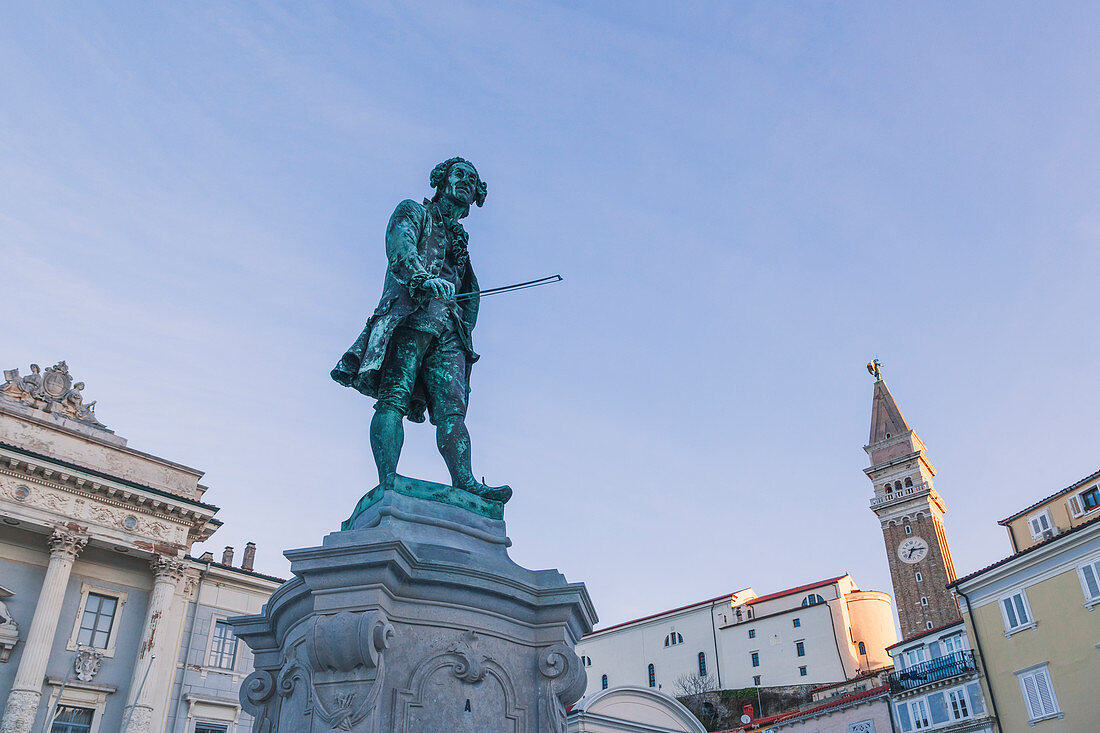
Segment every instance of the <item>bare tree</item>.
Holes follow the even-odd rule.
[[[674,694],[703,725],[709,730],[715,730],[724,724],[728,716],[718,691],[716,680],[710,676],[701,676],[697,674],[684,674],[677,679],[674,686]]]

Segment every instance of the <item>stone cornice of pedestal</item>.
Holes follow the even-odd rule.
[[[515,577],[450,563],[421,560],[400,540],[361,545],[305,548],[285,551],[296,577],[284,584],[272,595],[261,614],[234,619],[234,633],[241,637],[253,637],[249,645],[260,657],[266,650],[274,654],[297,623],[312,613],[336,612],[348,606],[347,596],[356,594],[357,588],[383,589],[387,596],[395,600],[395,607],[386,610],[391,620],[415,622],[415,618],[404,619],[399,606],[412,600],[419,604],[444,604],[453,608],[465,606],[482,614],[489,613],[509,622],[532,626],[565,624],[577,640],[591,629],[598,618],[583,583],[566,583],[563,575],[556,570],[531,571],[513,564]],[[472,597],[462,598],[463,594],[492,599],[490,603],[475,604]],[[355,585],[348,585],[348,573],[355,573]],[[487,612],[486,605],[496,606]]]
[[[192,544],[209,538],[221,523],[214,516],[216,507],[127,482],[102,476],[6,446],[0,446],[0,502],[15,519],[40,526],[49,526],[74,521],[88,525],[91,534],[103,537],[105,542],[148,550],[165,543],[187,548]]]

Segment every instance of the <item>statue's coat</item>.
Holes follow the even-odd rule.
[[[430,202],[426,199],[422,205],[407,198],[399,204],[390,218],[386,235],[386,248],[388,264],[382,295],[378,306],[361,333],[331,372],[331,377],[340,384],[352,387],[366,395],[377,398],[381,369],[393,332],[412,314],[427,304],[429,297],[409,288],[439,275],[449,246],[446,230]],[[452,309],[454,326],[467,353],[466,388],[468,392],[471,366],[480,357],[473,351],[472,334],[479,306],[479,297],[475,296],[459,302],[450,301],[447,306]],[[422,422],[427,405],[426,390],[422,379],[418,377],[406,417],[415,422]],[[467,263],[461,276],[461,284],[457,294],[478,292],[478,285],[471,266]]]

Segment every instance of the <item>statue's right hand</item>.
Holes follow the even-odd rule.
[[[441,278],[434,278],[425,281],[422,288],[435,298],[452,299],[455,294],[455,288],[453,284]]]

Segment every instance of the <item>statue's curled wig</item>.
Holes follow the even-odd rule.
[[[431,186],[437,190],[432,200],[438,200],[442,187],[449,175],[451,168],[458,163],[464,163],[471,167],[477,173],[476,167],[471,162],[460,157],[453,157],[435,166],[431,172],[429,181]],[[487,190],[487,186],[478,173],[478,182],[475,194],[474,203],[479,207],[483,206]]]

